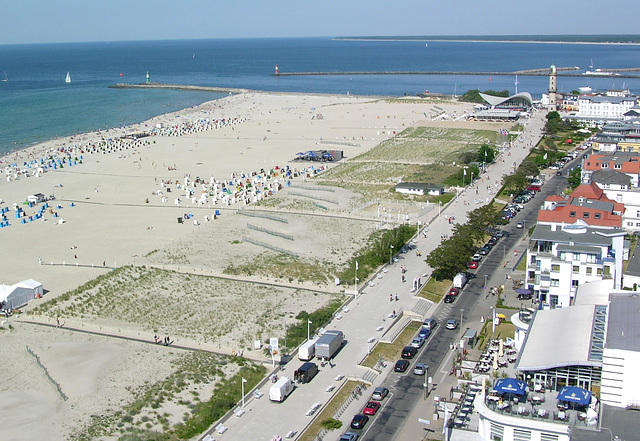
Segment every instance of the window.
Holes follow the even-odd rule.
[[[621,164],[614,164],[614,169],[621,169]]]
[[[580,270],[580,266],[578,265],[573,265],[572,268],[572,272],[575,274],[579,274]]]
[[[596,274],[598,275],[596,276],[602,276],[602,268],[597,268]]]
[[[493,441],[503,441],[504,437],[504,427],[500,425],[494,423],[490,423],[491,434],[491,438],[489,438]]]
[[[572,288],[573,286],[575,288],[579,286],[579,281],[577,280],[572,280]]]
[[[550,286],[553,287],[557,287],[561,284],[559,284],[559,279],[550,279]]]
[[[591,267],[587,267],[586,270],[586,275],[591,277],[592,273],[593,268]]]
[[[590,217],[590,213],[588,212],[584,212],[583,214],[583,218],[588,218]]]
[[[543,441],[558,441],[559,438],[558,435],[543,433],[541,433],[541,437],[540,440]]]
[[[516,429],[514,429],[514,441],[530,441],[531,439],[531,431]]]
[[[570,213],[570,217],[576,217],[576,213],[575,211],[571,211]]]
[[[604,275],[610,275],[611,273],[611,267],[609,266],[605,266],[604,269]]]
[[[604,169],[608,168],[608,164],[606,163],[602,163],[602,168]]]
[[[559,272],[560,270],[560,265],[558,264],[552,264],[551,267],[551,272]]]
[[[599,219],[601,218],[601,214],[599,213],[594,213],[594,219]]]

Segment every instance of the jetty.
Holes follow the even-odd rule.
[[[109,88],[122,89],[164,89],[181,90],[200,91],[220,93],[239,94],[249,92],[249,89],[229,88],[213,87],[209,86],[187,85],[174,84],[156,83],[141,83],[135,84],[123,83],[119,83],[109,86]]]
[[[352,71],[342,72],[338,71],[334,72],[280,72],[270,74],[277,77],[296,76],[315,76],[348,75],[352,76],[361,75],[456,75],[479,76],[512,76],[516,75],[527,76],[546,76],[550,75],[550,68],[540,68],[536,69],[532,69],[509,72],[499,71]],[[623,69],[602,69],[602,71],[611,72],[611,74],[600,74],[599,77],[632,78],[640,78],[640,74],[632,74],[628,72],[640,72],[640,68],[627,68]],[[580,72],[581,68],[576,66],[569,67],[560,67],[556,69],[557,76],[572,77],[584,77],[584,73]]]

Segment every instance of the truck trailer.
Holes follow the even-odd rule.
[[[317,358],[327,360],[331,359],[342,346],[344,341],[344,336],[342,331],[332,330],[334,331],[327,331],[319,338],[315,344],[315,354]]]

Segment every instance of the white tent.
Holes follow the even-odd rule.
[[[43,289],[42,284],[32,279],[26,280],[10,286],[4,285],[0,286],[0,302],[3,302],[3,307],[6,309],[14,309],[26,305],[31,300],[43,295]]]

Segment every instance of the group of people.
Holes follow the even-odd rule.
[[[156,344],[162,343],[165,346],[169,346],[172,342],[170,339],[170,338],[167,334],[162,341],[160,339],[156,333],[154,336],[154,340]]]

